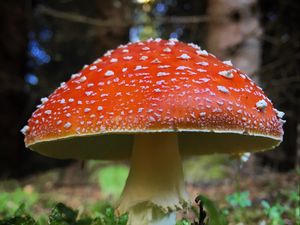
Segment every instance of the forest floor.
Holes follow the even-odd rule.
[[[251,160],[243,165],[226,157],[209,157],[202,159],[195,158],[186,160],[184,164],[184,170],[186,181],[186,186],[191,199],[195,199],[199,194],[203,195],[214,202],[219,210],[224,214],[229,224],[257,224],[261,225],[268,224],[297,224],[296,220],[299,215],[299,175],[299,171],[291,171],[287,173],[278,173],[266,168],[256,165],[255,160]],[[1,218],[1,210],[7,210],[8,206],[14,211],[22,199],[28,203],[33,216],[37,218],[41,215],[45,215],[49,214],[52,206],[57,202],[61,202],[75,209],[79,210],[79,214],[83,215],[88,214],[93,215],[94,212],[105,205],[115,205],[117,199],[124,184],[118,180],[125,181],[128,171],[126,164],[112,164],[91,162],[87,163],[83,169],[80,162],[76,162],[67,167],[53,170],[43,173],[30,176],[20,181],[12,180],[4,181],[0,182],[0,201],[1,199],[1,193],[13,193],[21,196],[10,196],[10,206],[6,203],[6,209],[1,209],[0,203],[0,220]],[[193,222],[195,216],[191,211],[185,210],[180,213],[180,217],[185,217]],[[110,168],[105,174],[104,168]],[[15,205],[12,199],[17,199]],[[110,180],[105,180],[105,175]]]

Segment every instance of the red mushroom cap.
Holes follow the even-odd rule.
[[[120,46],[115,50],[109,51],[101,58],[72,76],[70,80],[64,83],[47,98],[42,98],[42,103],[34,113],[23,130],[25,134],[25,142],[28,147],[47,155],[60,158],[110,158],[111,151],[115,151],[113,158],[126,157],[130,154],[133,133],[162,132],[179,132],[180,146],[188,149],[181,151],[193,154],[197,154],[198,149],[205,147],[207,152],[238,152],[262,150],[276,146],[280,143],[283,135],[282,124],[282,113],[274,109],[271,102],[254,82],[242,72],[232,66],[230,62],[223,62],[194,44],[186,44],[173,39],[167,40],[153,39],[143,42],[138,42]]]

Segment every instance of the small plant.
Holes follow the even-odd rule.
[[[181,220],[176,222],[176,225],[191,225],[191,223],[186,219],[181,219]]]
[[[249,192],[247,191],[243,192],[236,192],[230,195],[226,196],[226,200],[229,204],[230,206],[234,207],[238,207],[243,208],[250,207],[252,204],[251,200],[249,198]]]
[[[286,205],[287,206],[289,210],[287,212],[291,218],[295,218],[295,220],[296,224],[300,224],[300,198],[299,191],[290,191],[287,193],[288,201]]]
[[[49,225],[126,225],[127,221],[127,215],[125,214],[120,216],[116,216],[112,208],[106,208],[105,213],[95,218],[87,217],[80,217],[77,210],[75,210],[67,206],[62,203],[58,203],[51,211],[51,214],[49,215],[48,222]],[[44,223],[39,223],[34,220],[26,211],[24,205],[21,205],[19,209],[15,212],[13,216],[7,218],[0,221],[0,225],[44,225]]]
[[[284,221],[282,216],[285,211],[285,207],[281,206],[283,205],[277,204],[272,206],[266,201],[264,199],[261,203],[261,204],[264,209],[265,214],[267,215],[270,222],[270,225],[280,225],[284,224]]]
[[[2,216],[12,216],[20,207],[21,206],[24,208],[31,209],[33,205],[37,202],[39,198],[39,194],[32,189],[32,188],[28,186],[22,189],[18,188],[12,192],[4,192],[0,193],[0,219],[1,217]]]
[[[213,201],[206,197],[202,195],[199,195],[195,200],[199,208],[199,218],[197,224],[195,221],[193,225],[226,225],[229,223],[228,222],[225,215],[222,212],[216,205]],[[205,209],[206,211],[203,210]]]
[[[252,206],[252,202],[249,197],[250,197],[248,190],[243,192],[236,192],[229,195],[225,198],[229,206],[222,209],[222,211],[224,215],[229,217],[229,219],[234,221],[236,223],[245,222],[247,219],[248,213],[247,215],[247,210],[244,210],[247,208]]]

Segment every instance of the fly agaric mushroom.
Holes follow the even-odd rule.
[[[168,225],[175,224],[175,212],[189,202],[184,187],[181,156],[210,153],[238,153],[259,151],[273,148],[281,142],[283,134],[283,113],[274,109],[271,102],[253,81],[227,61],[223,62],[194,44],[186,44],[173,39],[167,40],[151,39],[144,42],[138,42],[120,46],[115,50],[109,51],[101,58],[72,76],[68,82],[64,83],[47,98],[42,98],[42,103],[34,113],[23,130],[26,146],[33,150],[50,157],[61,158],[118,160],[123,159],[131,159],[130,173],[118,207],[120,212],[129,212],[129,225],[159,224]]]

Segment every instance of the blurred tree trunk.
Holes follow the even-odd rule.
[[[231,59],[234,65],[244,71],[251,76],[259,68],[261,60],[261,49],[259,37],[261,30],[259,23],[259,19],[257,7],[257,0],[208,0],[208,13],[209,21],[208,25],[207,48],[214,54],[224,60]],[[252,79],[258,80],[257,76]]]
[[[297,135],[298,133],[297,138],[297,147],[296,145],[297,151],[297,155],[296,153],[297,157],[296,162],[296,166],[299,167],[300,170],[300,124],[298,120],[297,129]]]
[[[20,119],[26,106],[26,100],[28,96],[26,93],[25,88],[24,75],[26,71],[27,49],[28,16],[26,13],[26,1],[0,1],[0,25],[1,29],[0,42],[0,101],[1,108],[0,113],[0,125],[1,129],[0,138],[0,144],[1,148],[0,155],[0,171],[3,172],[5,167],[17,167],[21,160],[19,148],[24,149],[21,145],[21,136],[19,131],[22,127]]]
[[[285,134],[283,142],[277,151],[271,151],[257,155],[261,162],[283,171],[294,168],[297,162],[297,153],[299,158],[299,124],[299,104],[297,98],[299,91],[296,78],[299,74],[299,62],[296,62],[298,57],[297,50],[299,47],[299,24],[295,21],[299,21],[299,5],[295,1],[289,0],[283,2],[270,0],[265,1],[249,0],[208,0],[208,11],[209,21],[208,25],[207,48],[218,57],[225,60],[232,59],[234,65],[247,73],[258,83],[263,86],[266,93],[271,97],[278,108],[286,112],[286,116],[287,122],[284,126]],[[259,8],[262,13],[262,21],[258,14]],[[262,33],[260,21],[265,31]]]

